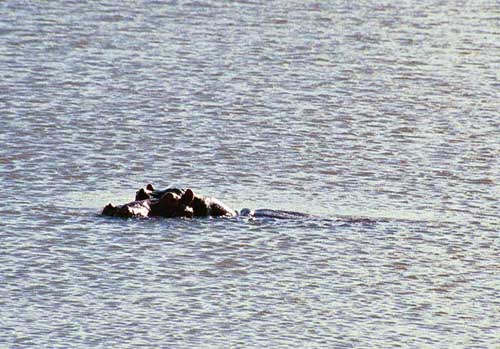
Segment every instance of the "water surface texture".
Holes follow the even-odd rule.
[[[0,348],[500,348],[499,168],[500,148],[500,9],[498,1],[182,1],[0,1],[0,174],[3,196],[0,208]],[[132,199],[136,189],[150,181],[161,187],[175,184],[217,197],[236,208],[270,208],[313,213],[322,218],[284,221],[270,219],[124,220],[99,217],[98,212],[107,202],[122,203]]]

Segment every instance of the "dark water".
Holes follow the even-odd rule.
[[[100,1],[0,2],[0,176],[3,189],[0,230],[0,348],[389,348],[500,348],[499,138],[500,134],[500,7],[497,1],[447,2],[426,0],[400,2],[224,1]],[[270,208],[301,211],[325,217],[317,220],[116,220],[95,215],[106,202],[122,203],[132,198],[136,189],[149,181],[161,186],[178,185],[216,196],[236,208]],[[356,221],[349,218],[369,217],[371,221]]]

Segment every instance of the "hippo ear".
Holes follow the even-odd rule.
[[[192,190],[187,188],[181,199],[181,203],[185,205],[190,205],[194,198],[194,194]]]
[[[154,188],[152,184],[150,183],[146,185],[146,189],[150,191],[154,191]]]
[[[142,200],[149,199],[150,197],[150,195],[143,189],[145,188],[141,188],[140,190],[136,192],[135,200],[137,201]]]

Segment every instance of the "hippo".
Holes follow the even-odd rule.
[[[315,216],[303,213],[290,211],[263,209],[251,210],[246,208],[238,211],[231,208],[214,197],[196,194],[190,189],[169,188],[161,190],[156,190],[152,184],[148,184],[136,192],[135,201],[122,205],[116,206],[109,204],[103,208],[102,215],[128,218],[135,217],[160,217],[173,218],[178,217],[182,218],[205,217],[234,217],[238,216],[255,217],[263,217],[281,219],[306,218],[310,218]]]
[[[156,217],[164,217],[168,218],[183,217],[189,218],[193,217],[193,209],[187,205],[193,200],[188,196],[193,195],[193,191],[189,191],[184,195],[180,195],[175,191],[169,191],[157,199],[153,197],[149,198],[136,200],[126,204],[114,206],[111,203],[105,206],[102,211],[102,215],[128,218],[137,217],[135,218]]]
[[[213,197],[197,194],[196,194],[190,189],[185,189],[169,188],[161,190],[156,190],[151,183],[145,187],[136,192],[136,200],[153,199],[159,199],[168,194],[169,193],[174,193],[180,196],[182,203],[193,209],[193,217],[218,217],[222,216],[229,217],[233,217],[238,215],[238,211],[231,208],[217,199]]]

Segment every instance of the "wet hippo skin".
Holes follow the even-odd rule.
[[[105,206],[102,212],[103,215],[127,218],[138,217],[136,218],[153,217],[164,217],[168,218],[179,217],[185,217],[189,218],[193,217],[193,209],[186,204],[192,201],[192,191],[185,193],[181,196],[175,192],[169,191],[159,198],[149,198],[136,200],[126,204],[114,206],[111,203]]]
[[[212,197],[196,194],[190,189],[185,189],[169,188],[161,190],[156,190],[151,183],[145,187],[136,192],[136,200],[153,199],[157,199],[162,197],[168,193],[174,193],[181,196],[184,200],[184,204],[192,208],[194,217],[218,217],[223,216],[230,217],[238,215],[237,211],[231,208],[217,199]]]
[[[169,218],[180,217],[192,218],[193,217],[233,217],[241,215],[247,217],[263,217],[279,219],[288,219],[309,218],[314,216],[304,213],[289,211],[265,209],[259,209],[255,210],[245,209],[241,210],[241,213],[231,208],[219,200],[213,197],[197,194],[190,189],[169,188],[160,190],[155,189],[151,183],[136,192],[135,201],[122,205],[115,206],[111,204],[106,205],[101,213],[104,215],[128,218],[135,217],[152,217],[156,216]]]

